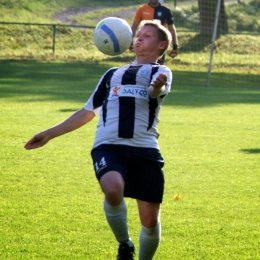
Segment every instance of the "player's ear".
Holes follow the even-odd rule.
[[[167,41],[161,41],[159,45],[159,48],[162,50],[167,48]]]

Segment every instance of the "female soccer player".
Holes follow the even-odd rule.
[[[37,134],[25,144],[25,148],[29,150],[41,147],[52,139],[77,129],[92,120],[96,114],[100,115],[93,147],[91,153],[95,173],[104,194],[104,211],[109,225],[119,245],[117,260],[129,260],[134,259],[134,245],[129,235],[127,220],[127,210],[123,197],[129,197],[135,199],[137,203],[141,225],[139,240],[139,260],[149,260],[153,258],[159,244],[161,235],[160,208],[163,199],[164,183],[163,169],[164,161],[159,151],[158,138],[159,134],[157,129],[158,117],[161,106],[165,97],[169,92],[171,87],[172,75],[169,68],[157,63],[158,58],[164,54],[171,42],[171,33],[157,20],[143,21],[138,31],[134,46],[136,57],[134,63],[118,68],[111,68],[102,76],[93,93],[82,109],[81,109],[59,124]]]

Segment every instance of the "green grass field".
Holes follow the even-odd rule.
[[[0,60],[0,135],[0,259],[52,260],[63,259],[68,260],[81,259],[94,260],[115,259],[117,245],[106,223],[102,208],[103,196],[94,175],[90,154],[96,126],[96,119],[88,125],[72,133],[53,140],[41,149],[26,151],[23,146],[35,133],[60,122],[82,106],[88,98],[101,74],[112,65],[112,61],[108,62],[49,62]],[[181,86],[174,81],[171,94],[167,97],[162,112],[159,127],[161,135],[159,141],[166,162],[165,167],[166,186],[161,218],[162,222],[162,241],[154,260],[190,260],[194,259],[215,260],[260,260],[259,242],[260,232],[260,212],[259,208],[260,188],[260,141],[259,137],[260,121],[260,88],[250,89],[226,85],[207,88],[200,85],[198,76],[198,84]],[[140,228],[135,201],[127,199],[130,232],[138,251],[138,239]],[[174,79],[185,77],[189,72],[173,70]],[[174,200],[174,194],[181,194],[181,200]]]

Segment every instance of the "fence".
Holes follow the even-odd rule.
[[[207,85],[214,86],[237,86],[253,88],[259,88],[260,76],[260,21],[256,14],[253,18],[251,13],[259,11],[259,6],[254,3],[259,0],[254,0],[247,4],[227,1],[226,6],[226,10],[228,17],[226,22],[223,16],[219,15],[218,26],[215,37],[212,37],[212,30],[208,30],[207,25],[214,23],[215,15],[209,17],[205,16],[203,21],[201,20],[200,13],[205,7],[199,6],[200,0],[192,0],[188,2],[186,1],[176,1],[172,2],[172,7],[179,40],[179,54],[176,58],[172,60],[168,57],[165,62],[170,65],[174,73],[174,83],[180,86],[190,85],[197,86],[203,86]],[[79,50],[81,56],[85,55],[85,60],[91,60],[95,59],[93,52],[95,48],[92,37],[94,26],[54,24],[24,23],[16,23],[0,22],[0,57],[5,58],[13,58],[20,57],[29,58],[41,53],[42,56],[47,56],[53,54],[57,56],[65,55],[76,56],[76,50]],[[132,61],[132,57],[128,52],[120,57],[110,58],[116,60]],[[134,10],[128,17],[131,22]],[[246,15],[245,11],[248,11],[249,16]],[[44,31],[39,29],[44,27]],[[131,8],[126,10],[129,12]],[[96,24],[96,20],[92,23]],[[24,27],[28,27],[25,31]]]
[[[56,44],[56,36],[57,26],[64,27],[82,28],[87,29],[93,29],[96,27],[92,26],[75,25],[55,24],[48,24],[32,23],[28,23],[10,22],[0,22],[0,24],[7,25],[18,25],[23,26],[21,25],[28,26],[43,26],[52,28],[52,33],[53,31],[52,38],[52,47],[51,47],[53,54],[55,54]]]

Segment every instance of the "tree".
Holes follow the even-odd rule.
[[[214,27],[217,3],[218,0],[198,0],[199,9],[200,15],[201,33],[204,34],[211,34]],[[218,21],[218,34],[228,33],[228,27],[227,18],[225,10],[224,0],[220,0],[221,2],[220,7],[220,11]]]

